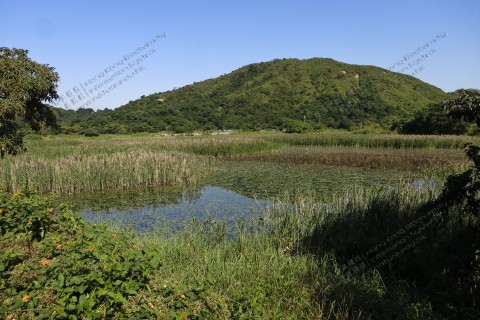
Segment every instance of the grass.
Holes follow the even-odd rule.
[[[462,148],[464,143],[478,138],[449,136],[439,137],[423,136],[377,135],[365,135],[333,133],[302,135],[270,134],[245,135],[239,134],[220,136],[178,137],[165,137],[152,135],[140,136],[104,136],[97,138],[88,138],[76,136],[30,137],[27,144],[29,153],[14,158],[10,157],[0,160],[0,190],[11,192],[19,191],[23,186],[30,186],[41,192],[51,192],[64,194],[113,189],[127,189],[152,186],[197,184],[216,168],[218,159],[273,161],[292,165],[301,164],[370,167],[396,167],[403,170],[421,170],[434,167],[446,170],[464,165],[464,160],[454,155],[441,155],[423,154],[426,150],[444,148],[451,149]],[[412,155],[391,153],[395,150],[418,150]],[[298,151],[299,146],[313,148],[315,152]],[[370,151],[382,149],[379,153]]]
[[[347,135],[339,134],[281,135],[269,134],[204,137],[167,137],[49,138],[28,141],[29,153],[19,157],[0,160],[0,181],[3,189],[17,192],[0,196],[0,316],[8,319],[71,318],[271,319],[478,319],[479,282],[480,266],[475,258],[480,245],[478,235],[478,217],[464,217],[460,208],[454,207],[442,214],[431,212],[427,205],[440,191],[440,184],[417,186],[412,183],[395,187],[354,189],[326,198],[314,193],[311,188],[277,198],[260,216],[247,220],[238,220],[230,234],[224,221],[209,219],[192,221],[175,234],[160,224],[155,232],[142,234],[84,222],[79,215],[52,199],[29,192],[18,192],[23,183],[39,190],[61,193],[156,185],[184,186],[199,183],[224,160],[239,158],[286,163],[282,167],[264,163],[266,169],[290,174],[298,179],[307,179],[308,173],[300,175],[294,169],[300,166],[320,167],[328,162],[349,178],[350,172],[342,165],[375,166],[396,166],[407,171],[427,160],[430,166],[464,165],[454,151],[472,137],[419,137]],[[270,181],[261,173],[267,193],[273,182],[281,185],[281,179]],[[249,189],[248,181],[231,181],[236,187]],[[445,164],[432,148],[449,155]],[[321,148],[300,153],[298,147]],[[411,150],[402,154],[393,149]],[[245,161],[256,167],[259,162]]]
[[[462,149],[467,142],[479,143],[479,137],[455,136],[410,135],[386,134],[362,134],[340,133],[316,133],[314,134],[290,135],[280,135],[276,136],[272,135],[269,137],[275,142],[293,146],[351,147],[384,148],[409,149],[420,149],[424,148],[439,149]]]
[[[455,155],[450,156],[444,155],[424,155],[419,150],[414,154],[389,153],[388,150],[382,149],[380,153],[376,148],[377,153],[372,153],[370,149],[366,150],[347,148],[339,148],[340,150],[334,150],[337,148],[331,148],[327,151],[318,148],[314,151],[297,148],[290,148],[285,151],[281,150],[265,153],[244,154],[231,158],[234,160],[282,163],[288,165],[311,165],[334,166],[364,167],[369,168],[399,169],[410,171],[423,171],[430,168],[442,169],[446,169],[451,172],[453,168],[460,170],[468,165],[468,158]]]
[[[451,267],[473,253],[465,244],[477,241],[472,228],[478,221],[471,219],[457,219],[456,208],[432,224],[412,224],[424,215],[423,205],[438,194],[438,189],[419,189],[412,187],[379,191],[361,190],[334,198],[327,202],[321,201],[314,195],[299,195],[280,198],[259,217],[235,224],[237,238],[226,238],[222,221],[208,219],[191,221],[180,234],[164,234],[160,227],[156,233],[138,234],[83,223],[81,219],[63,206],[52,207],[48,199],[27,193],[1,196],[0,281],[0,315],[28,319],[43,317],[60,319],[70,317],[91,318],[246,319],[448,319],[455,318],[474,319],[479,315],[474,306],[479,293],[468,289],[474,282]],[[426,238],[403,252],[399,246],[388,252],[388,264],[356,270],[361,263],[374,261],[376,253],[383,251],[399,240],[398,231],[409,227],[406,234],[422,229],[418,235]],[[451,270],[452,274],[445,277],[444,270]]]
[[[143,149],[128,151],[117,151],[111,150],[94,153],[80,149],[69,155],[52,159],[37,156],[33,154],[28,154],[4,161],[0,170],[0,187],[2,191],[15,192],[26,186],[30,186],[34,189],[43,192],[53,192],[59,194],[69,194],[88,191],[111,189],[124,189],[154,186],[165,186],[197,183],[208,174],[211,169],[207,160],[194,156],[177,152],[156,152]]]

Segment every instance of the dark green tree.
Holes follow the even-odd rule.
[[[460,174],[449,176],[445,185],[443,191],[438,200],[438,203],[444,206],[450,206],[454,204],[463,204],[464,212],[475,216],[479,216],[480,204],[480,147],[470,143],[465,145],[465,150],[466,154],[473,163],[472,167]],[[480,94],[472,90],[460,90],[457,97],[446,101],[444,105],[448,112],[449,116],[455,119],[462,119],[469,122],[473,122],[480,126]]]
[[[0,158],[8,154],[17,154],[25,150],[23,143],[23,137],[19,130],[17,121],[20,117],[35,131],[40,131],[46,126],[57,127],[56,116],[52,109],[42,102],[51,102],[58,97],[57,90],[57,84],[59,77],[52,67],[35,62],[28,57],[28,51],[20,49],[11,49],[4,47],[0,47]]]
[[[411,120],[399,124],[399,132],[403,134],[423,134],[427,135],[452,134],[457,134],[459,135],[467,133],[468,129],[467,123],[462,119],[453,119],[447,112],[442,104],[432,104],[423,109],[416,112]]]
[[[447,100],[444,104],[445,107],[448,111],[450,116],[455,119],[462,119],[466,121],[476,123],[480,128],[480,92],[477,90],[460,90],[456,92],[459,94],[456,98]]]
[[[435,211],[449,214],[451,208],[457,206],[461,208],[461,216],[456,218],[471,222],[471,227],[463,230],[461,234],[457,235],[457,245],[450,256],[450,265],[448,274],[456,281],[452,282],[458,289],[457,293],[461,298],[461,305],[471,309],[472,319],[478,319],[479,314],[477,305],[480,297],[480,174],[480,147],[470,143],[465,145],[465,153],[473,163],[471,167],[462,173],[449,176],[440,195],[434,203]],[[455,119],[462,119],[480,125],[480,94],[473,90],[460,90],[456,98],[448,100],[443,104],[451,117]]]

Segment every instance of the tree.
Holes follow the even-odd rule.
[[[470,214],[474,216],[480,216],[480,147],[469,143],[464,146],[466,154],[473,163],[473,166],[461,174],[451,175],[448,177],[443,189],[442,193],[437,201],[440,206],[449,207],[455,204],[460,204],[466,214]],[[456,119],[463,119],[470,122],[474,122],[480,126],[480,94],[472,90],[460,90],[457,97],[446,101],[444,105],[450,116]]]
[[[403,134],[422,134],[429,135],[452,134],[457,134],[459,135],[467,133],[468,129],[467,124],[462,118],[458,121],[450,116],[445,109],[442,104],[430,104],[426,108],[416,112],[411,120],[405,122],[399,123],[399,132]]]
[[[475,122],[480,128],[480,94],[478,90],[457,90],[458,95],[456,98],[448,100],[444,103],[445,108],[449,111],[449,116],[455,119],[462,119],[468,122]]]
[[[59,77],[52,67],[35,62],[28,57],[28,51],[20,49],[11,49],[4,47],[0,47],[0,157],[2,158],[7,154],[17,154],[25,150],[23,143],[23,137],[18,128],[17,119],[22,118],[35,131],[40,131],[46,126],[57,128],[55,112],[50,107],[42,102],[51,102],[58,98],[57,90],[57,84]]]
[[[451,207],[460,206],[462,215],[461,220],[473,222],[470,228],[463,230],[462,234],[458,235],[458,247],[455,251],[455,255],[462,258],[450,261],[455,261],[449,269],[461,292],[467,293],[462,299],[462,303],[474,308],[480,296],[480,147],[469,143],[465,145],[465,153],[474,164],[463,173],[450,175],[445,183],[442,192],[434,202],[434,208],[438,211],[448,214]],[[460,90],[456,98],[448,100],[443,104],[451,117],[457,119],[463,119],[470,122],[474,122],[480,127],[480,92],[473,90]]]

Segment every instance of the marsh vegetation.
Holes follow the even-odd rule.
[[[439,212],[432,209],[447,175],[465,170],[469,164],[462,150],[466,137],[440,136],[357,135],[338,133],[300,135],[268,134],[187,137],[135,136],[107,136],[94,138],[57,136],[27,139],[29,153],[0,160],[0,187],[9,193],[0,197],[2,249],[0,292],[0,315],[22,318],[77,318],[266,319],[478,319],[478,264],[465,265],[474,254],[478,238],[475,232],[479,217],[462,215],[461,203]],[[205,189],[212,200],[217,194],[231,204],[237,200],[259,205],[255,211],[219,214],[194,206],[206,200]],[[110,223],[91,224],[63,204],[67,201],[78,208],[89,209],[89,219],[103,214]],[[180,206],[180,211],[169,216],[166,207]],[[175,215],[189,206],[194,209],[177,219]],[[54,199],[35,193],[57,193]],[[114,223],[119,216],[126,218],[125,223]],[[129,226],[140,221],[138,228]]]

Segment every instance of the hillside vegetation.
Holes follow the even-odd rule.
[[[285,59],[248,65],[225,75],[189,85],[175,90],[143,96],[139,99],[113,110],[106,109],[97,111],[90,109],[81,109],[77,111],[57,109],[63,130],[67,133],[119,133],[167,131],[176,132],[189,132],[194,130],[239,129],[255,130],[262,129],[282,129],[293,132],[298,132],[309,128],[318,129],[327,127],[352,129],[372,125],[387,128],[401,119],[407,119],[427,105],[444,101],[450,96],[441,90],[411,76],[388,71],[379,67],[354,65],[339,62],[331,59],[315,58],[307,60]]]

